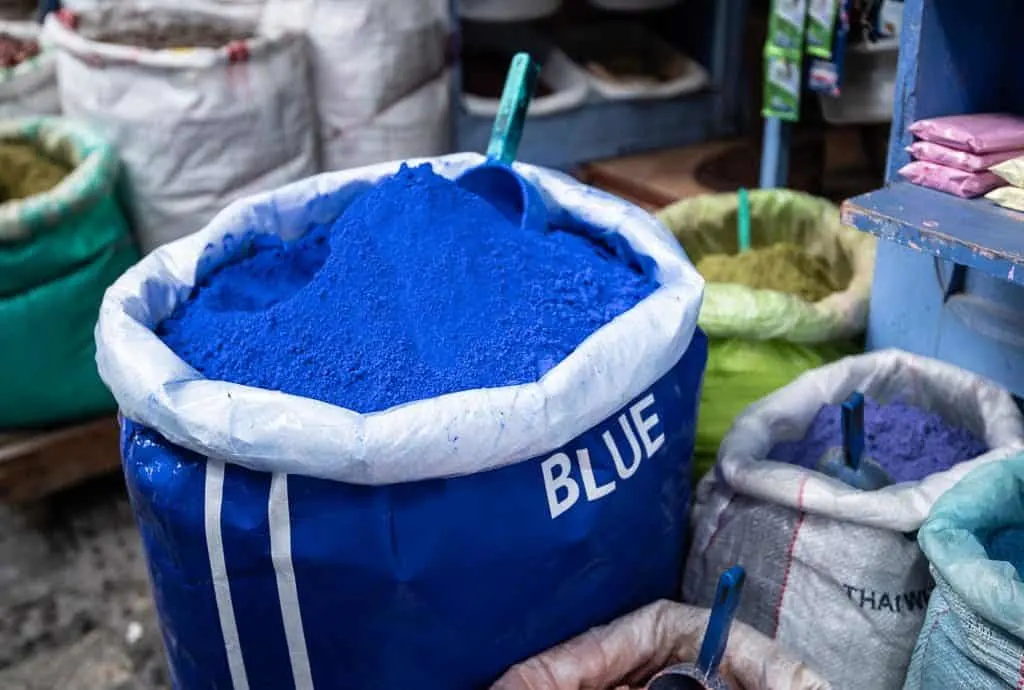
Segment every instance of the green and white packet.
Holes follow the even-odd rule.
[[[773,0],[769,25],[768,45],[787,51],[796,52],[802,52],[804,44],[805,26],[807,18],[808,0]]]
[[[1024,156],[1020,156],[1000,163],[990,168],[990,171],[998,176],[1014,187],[1020,188],[1024,188]]]
[[[797,121],[799,117],[803,67],[803,56],[808,7],[808,0],[772,0],[768,37],[764,48],[765,82],[762,115],[767,118],[776,118],[789,121]]]
[[[1012,186],[1005,186],[994,190],[985,195],[986,199],[991,201],[1002,207],[1022,212],[1024,212],[1024,189]]]
[[[825,59],[831,59],[835,32],[836,18],[839,6],[839,0],[810,0],[809,9],[807,17],[806,42],[806,54]]]
[[[802,84],[802,57],[799,53],[794,56],[787,51],[781,50],[773,46],[767,46],[764,53],[765,67],[764,104],[762,115],[795,122],[799,119]]]

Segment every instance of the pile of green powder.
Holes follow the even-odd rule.
[[[810,302],[816,302],[843,288],[823,258],[809,254],[796,245],[789,243],[777,243],[767,247],[753,249],[736,255],[720,254],[707,255],[698,262],[697,269],[708,282],[735,283],[758,289],[774,290],[798,296]]]
[[[0,203],[26,198],[48,191],[57,185],[70,171],[68,167],[55,161],[28,143],[14,142],[0,142]]]

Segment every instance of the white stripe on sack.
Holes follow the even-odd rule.
[[[314,690],[310,664],[301,617],[301,612],[292,558],[290,514],[288,495],[288,482],[286,474],[274,474],[272,478],[268,506],[271,554],[277,581],[278,593],[294,681],[295,690]]]
[[[225,470],[223,462],[208,459],[206,465],[204,512],[205,531],[213,586],[227,660],[234,690],[249,690],[249,688],[231,596],[221,526],[221,513]]]

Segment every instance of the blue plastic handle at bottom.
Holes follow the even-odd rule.
[[[720,577],[706,632],[701,646],[696,665],[700,673],[707,677],[715,673],[725,653],[731,626],[737,611],[745,579],[745,570],[739,565],[727,569]]]

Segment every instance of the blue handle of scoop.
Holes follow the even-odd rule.
[[[715,673],[725,653],[730,630],[738,607],[745,579],[745,570],[737,565],[725,571],[720,577],[706,632],[698,656],[696,665],[699,673],[706,679]]]
[[[513,57],[507,76],[486,154],[489,159],[508,165],[515,160],[521,139],[528,108],[540,73],[539,66],[528,53],[520,52]]]
[[[859,469],[864,452],[865,443],[864,436],[864,397],[862,393],[855,391],[841,404],[841,421],[844,458],[846,465],[855,471]]]

